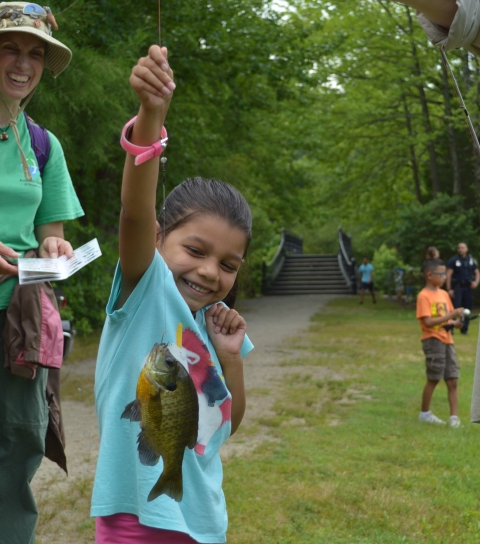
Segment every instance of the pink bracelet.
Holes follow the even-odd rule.
[[[139,165],[153,158],[160,156],[163,151],[167,146],[168,136],[166,129],[162,126],[161,134],[161,138],[158,142],[154,142],[151,146],[145,147],[135,145],[128,141],[132,128],[138,116],[134,116],[123,128],[120,143],[122,147],[126,152],[135,157],[135,165]]]

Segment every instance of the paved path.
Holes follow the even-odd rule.
[[[278,391],[285,375],[292,372],[292,367],[280,365],[282,361],[294,358],[298,353],[288,345],[288,339],[297,335],[308,328],[312,316],[319,312],[329,301],[337,297],[333,295],[298,295],[296,296],[271,296],[241,301],[238,306],[239,311],[247,321],[247,333],[256,348],[245,359],[244,371],[247,400],[247,409],[238,435],[232,436],[222,448],[222,457],[226,459],[250,451],[268,437],[260,428],[256,435],[249,434],[247,441],[241,431],[251,425],[255,425],[258,419],[273,416],[272,407],[276,400]],[[324,373],[323,369],[316,368],[317,372]],[[296,367],[296,372],[303,369]]]
[[[255,347],[254,351],[247,358],[245,364],[245,377],[247,390],[252,388],[266,385],[265,380],[258,378],[258,374],[264,375],[266,369],[270,368],[273,373],[276,371],[279,359],[287,357],[291,352],[284,343],[288,338],[297,335],[308,327],[312,316],[316,314],[327,302],[336,297],[327,295],[298,295],[296,296],[272,296],[246,300],[239,303],[239,310],[247,322],[247,332]]]

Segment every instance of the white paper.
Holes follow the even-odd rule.
[[[101,255],[101,251],[97,239],[94,239],[74,251],[72,257],[68,259],[65,255],[55,259],[33,258],[19,258],[18,262],[19,284],[28,284],[46,281],[57,281],[65,279],[69,277]]]

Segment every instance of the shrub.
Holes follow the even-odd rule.
[[[403,262],[396,249],[387,247],[384,243],[375,251],[372,263],[374,267],[374,282],[376,286],[386,294],[395,294],[395,289],[393,277],[393,270],[398,267],[407,268]]]
[[[400,213],[398,227],[395,234],[391,240],[391,245],[397,247],[400,255],[403,260],[414,265],[419,265],[423,262],[426,249],[433,244],[440,252],[441,258],[446,261],[453,255],[459,242],[466,242],[473,254],[479,247],[477,242],[479,230],[474,227],[474,210],[466,206],[462,197],[457,196],[453,197],[443,194],[424,205],[417,203],[411,204]]]

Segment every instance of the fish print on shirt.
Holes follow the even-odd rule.
[[[195,452],[200,455],[204,455],[208,443],[217,430],[231,420],[231,412],[232,400],[223,379],[218,372],[211,358],[209,350],[201,338],[191,329],[183,329],[182,324],[178,325],[176,343],[169,344],[168,347],[173,356],[187,369],[193,381],[198,396],[199,410],[199,419],[197,443],[195,447]]]

